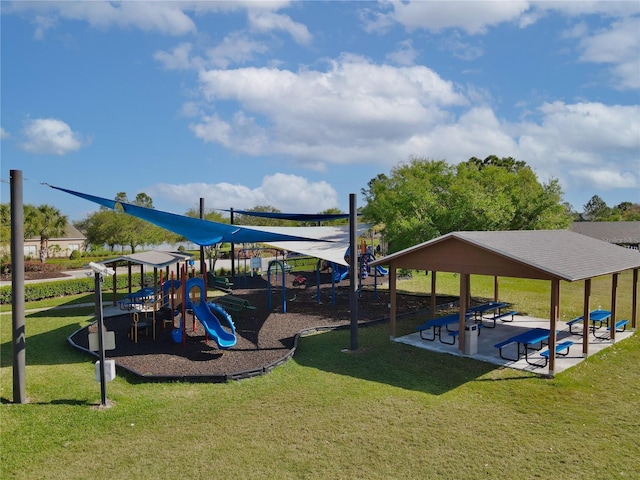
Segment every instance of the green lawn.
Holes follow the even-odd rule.
[[[91,320],[91,308],[76,307],[36,313],[27,316],[27,405],[12,405],[11,315],[0,316],[1,478],[36,479],[188,479],[211,478],[318,479],[458,479],[560,478],[565,479],[639,478],[640,466],[640,423],[637,410],[640,387],[640,340],[638,334],[549,379],[464,358],[435,353],[388,341],[388,325],[359,329],[359,353],[342,353],[349,344],[349,331],[336,331],[303,338],[293,360],[262,377],[224,384],[144,383],[120,373],[106,388],[112,408],[99,409],[100,387],[94,380],[93,360],[67,346],[66,337]],[[500,285],[506,299],[532,314],[549,312],[544,286],[525,283],[508,291],[506,278]],[[581,286],[563,286],[563,311],[581,303]],[[493,282],[473,278],[473,295],[491,297]],[[456,287],[456,280],[440,274],[442,293]],[[429,281],[423,273],[400,285],[404,289],[417,289],[410,283]],[[629,300],[621,281],[619,308],[630,308]],[[609,305],[606,281],[601,286],[603,307]],[[403,328],[412,329],[410,318],[399,321]]]

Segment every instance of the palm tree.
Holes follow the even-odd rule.
[[[67,217],[61,214],[59,210],[52,206],[46,204],[36,207],[29,205],[25,205],[24,216],[25,225],[24,229],[25,237],[28,238],[40,236],[40,256],[41,262],[45,262],[47,256],[48,244],[49,239],[62,237],[65,234],[67,225]]]

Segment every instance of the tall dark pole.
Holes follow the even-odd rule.
[[[95,283],[96,305],[98,324],[99,357],[100,365],[99,371],[100,373],[101,395],[101,406],[107,406],[106,389],[105,358],[104,333],[103,308],[101,286],[102,280],[100,272],[95,272]]]
[[[11,246],[12,268],[12,322],[13,338],[12,342],[13,352],[13,403],[26,403],[25,365],[26,351],[25,309],[24,298],[24,215],[23,204],[22,171],[18,170],[10,170],[11,206],[10,204],[11,218]]]
[[[204,275],[205,269],[205,263],[204,246],[200,246],[200,272],[203,276]],[[200,200],[200,219],[205,219],[205,199],[201,197]]]
[[[231,245],[231,276],[234,277],[235,275],[235,248],[233,242]],[[232,207],[230,210],[230,224],[233,225],[234,223],[234,210]]]
[[[350,194],[349,198],[350,218],[349,240],[350,246],[350,254],[349,258],[350,270],[350,317],[351,321],[350,325],[351,339],[350,346],[351,350],[358,350],[358,295],[357,288],[359,271],[358,267],[357,236],[357,223],[356,200],[355,194]]]

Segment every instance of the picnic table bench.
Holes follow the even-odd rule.
[[[589,313],[589,319],[591,323],[590,327],[595,336],[595,330],[603,326],[604,324],[608,326],[611,312],[607,310],[594,310]],[[579,323],[583,323],[584,317],[585,316],[581,315],[565,323],[569,326],[569,331],[570,333],[579,335],[580,334],[573,331],[573,326]]]
[[[449,336],[453,337],[455,344],[455,337],[456,339],[459,335],[459,330],[455,330],[451,331],[448,330],[448,332]],[[480,336],[480,332],[482,327],[485,327],[485,325],[481,323],[480,322],[477,326],[477,333],[478,337]],[[448,342],[444,342],[442,343],[446,343]]]
[[[616,322],[614,327],[616,331],[617,332],[621,332],[625,331],[628,324],[628,320],[624,319]],[[601,339],[610,339],[610,332],[608,336],[606,335],[597,335],[595,329],[594,329],[593,333],[594,337]],[[611,326],[607,326],[607,331],[611,332]]]
[[[459,314],[455,313],[434,319],[428,320],[415,329],[420,333],[420,337],[425,340],[434,341],[438,337],[442,343],[451,345],[455,343],[455,335],[452,342],[448,342],[444,340],[441,334],[442,327],[445,327],[446,331],[451,332],[447,327],[452,324],[459,323]],[[428,336],[424,333],[432,329],[432,335]],[[467,313],[467,319],[473,314]]]
[[[220,305],[227,311],[240,312],[244,310],[256,310],[256,307],[252,305],[248,300],[237,297],[230,295],[226,295],[226,296],[215,298],[213,302]]]
[[[513,336],[505,340],[494,345],[494,347],[499,349],[499,354],[502,359],[513,361],[518,361],[523,353],[527,362],[534,365],[528,358],[528,354],[530,350],[540,350],[548,341],[551,332],[547,329],[539,328],[534,328]],[[516,343],[516,358],[511,358],[504,355],[503,348]],[[537,344],[540,344],[539,349],[533,346]],[[521,346],[523,347],[521,353]]]
[[[229,293],[233,284],[227,277],[213,275],[210,271],[207,274],[207,284],[212,287]]]
[[[569,349],[575,342],[568,340],[559,343],[556,345],[555,350],[556,354],[561,356],[565,356],[569,354]],[[550,350],[548,349],[540,353],[544,360],[544,364],[539,366],[543,367],[547,367],[548,361],[550,354]]]

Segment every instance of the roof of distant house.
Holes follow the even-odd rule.
[[[617,221],[613,222],[574,222],[569,229],[574,232],[611,243],[618,244],[640,244],[640,221]]]

